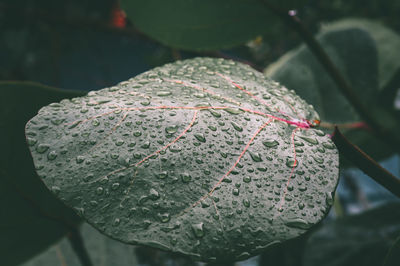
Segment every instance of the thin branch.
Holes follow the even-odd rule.
[[[90,257],[84,245],[83,239],[78,229],[76,228],[72,228],[68,235],[68,239],[72,248],[77,256],[78,256],[79,260],[80,261],[82,266],[91,266],[93,265],[91,261]]]
[[[374,116],[368,107],[361,102],[355,91],[346,80],[331,60],[328,55],[309,30],[304,25],[300,19],[296,16],[296,12],[288,11],[281,9],[267,1],[263,0],[262,1],[265,5],[277,15],[280,17],[292,28],[300,35],[311,51],[319,61],[336,84],[338,88],[358,113],[363,120],[372,128],[375,134],[379,136],[385,141],[391,145],[395,150],[400,151],[400,139],[398,135],[393,133],[387,126],[378,120],[376,116]],[[393,122],[397,120],[389,113],[385,113],[385,115],[390,117]]]
[[[350,129],[360,129],[369,132],[371,132],[371,130],[368,125],[365,122],[359,121],[355,122],[345,123],[338,124],[326,122],[321,122],[319,126],[321,128],[329,129],[333,130],[336,126],[341,129],[347,130]]]
[[[378,183],[395,195],[400,198],[400,179],[396,177],[382,167],[374,160],[364,152],[357,146],[353,144],[348,140],[344,136],[337,127],[336,127],[332,137],[332,140],[336,145],[340,153],[342,153],[346,158],[352,162],[358,167],[366,174]]]

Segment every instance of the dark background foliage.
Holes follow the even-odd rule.
[[[159,65],[181,59],[201,56],[224,57],[244,62],[261,71],[288,51],[302,43],[301,38],[278,20],[255,39],[234,47],[220,50],[192,51],[177,49],[162,44],[147,36],[130,21],[122,18],[117,0],[77,0],[53,1],[47,0],[2,0],[0,4],[0,81],[33,81],[66,90],[94,90],[113,85]],[[399,218],[390,214],[398,213],[399,205],[389,205],[381,209],[363,212],[368,209],[395,200],[394,196],[369,179],[357,169],[343,171],[334,209],[324,224],[310,233],[310,238],[304,237],[270,250],[260,257],[243,262],[239,265],[321,265],[327,260],[334,265],[395,265],[390,263],[398,260],[400,226]],[[323,1],[311,0],[306,1],[285,1],[288,8],[294,7],[305,24],[313,33],[317,33],[322,23],[333,21],[341,18],[356,17],[376,20],[400,35],[400,2],[396,0],[348,0]],[[83,234],[88,239],[87,248],[100,251],[91,253],[92,257],[103,258],[95,265],[196,265],[194,262],[147,248],[132,249],[103,238],[86,227]],[[64,240],[26,265],[69,265],[80,264]],[[5,109],[7,99],[25,97],[25,101],[16,101],[14,106],[27,106],[24,116],[32,116],[40,106],[28,107],[34,97],[22,94],[5,93],[1,102],[3,119],[0,124],[3,131],[12,122],[3,115],[21,108]],[[382,163],[397,176],[400,172],[398,156],[393,156]],[[23,117],[20,124],[15,121],[15,127],[21,128],[28,117]],[[1,220],[8,215],[6,209],[2,207]],[[1,138],[11,138],[10,132],[1,134]],[[70,97],[56,91],[57,97]],[[47,104],[44,94],[40,103]],[[9,199],[3,196],[1,204]],[[14,149],[9,145],[6,150]],[[354,217],[353,213],[362,213]],[[368,258],[378,258],[376,261]]]
[[[47,85],[68,89],[92,90],[112,85],[119,81],[127,79],[154,67],[181,58],[206,55],[223,56],[245,61],[261,70],[289,50],[301,43],[300,37],[280,23],[269,27],[262,41],[256,41],[248,45],[244,44],[231,49],[198,53],[181,51],[164,46],[144,35],[128,21],[127,27],[122,29],[115,26],[113,11],[118,4],[116,0],[101,1],[87,0],[52,1],[48,0],[5,0],[0,3],[1,34],[0,53],[0,80],[25,80],[41,82]],[[301,5],[293,5],[298,11],[307,27],[315,33],[322,23],[345,17],[360,17],[379,20],[395,31],[400,32],[400,23],[397,17],[400,11],[400,3],[395,0],[379,1],[375,0],[369,1],[356,0],[350,1],[322,1],[310,0]]]

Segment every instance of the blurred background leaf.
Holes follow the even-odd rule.
[[[190,50],[212,50],[230,47],[244,43],[265,32],[274,20],[270,18],[272,15],[261,1],[257,0],[222,0],[218,1],[208,0],[198,1],[176,0],[167,1],[157,0],[140,1],[132,0],[121,0],[122,7],[127,13],[128,18],[134,23],[136,27],[153,38],[169,46]]]
[[[364,20],[347,19],[326,25],[316,37],[336,65],[355,90],[361,101],[372,110],[380,103],[379,98],[388,93],[387,84],[391,82],[400,68],[400,50],[395,47],[400,47],[400,37],[392,31],[379,24]],[[374,136],[361,124],[361,120],[351,105],[339,91],[331,78],[306,46],[302,45],[298,48],[289,52],[265,70],[266,75],[280,82],[290,89],[294,89],[298,94],[315,107],[322,120],[328,128],[328,132],[332,131],[331,125],[337,123],[342,130],[350,140],[376,159],[384,159],[393,153],[392,148]],[[394,106],[394,99],[392,96],[392,106],[383,106],[393,112]],[[384,115],[381,119],[385,119]]]
[[[178,59],[204,55],[231,58],[247,63],[260,70],[300,43],[301,39],[295,32],[288,29],[278,18],[271,14],[260,19],[272,20],[260,33],[251,38],[251,42],[243,41],[233,48],[206,52],[185,52],[165,46],[153,40],[137,29],[133,19],[128,19],[123,26],[115,23],[115,11],[119,9],[118,0],[75,0],[63,1],[37,0],[0,1],[0,80],[27,80],[40,82],[47,85],[68,89],[91,90],[113,85],[152,68]],[[308,28],[315,32],[320,28],[321,23],[348,16],[358,16],[376,19],[398,32],[400,31],[400,23],[396,16],[400,11],[400,3],[396,0],[383,1],[375,0],[328,1],[306,0],[299,1],[289,0],[280,1],[272,0],[285,9],[295,9]],[[209,9],[212,14],[204,13],[203,18],[218,13],[215,2],[207,1],[204,5],[211,3]],[[167,22],[157,18],[158,23],[163,24]],[[213,42],[211,38],[205,37],[204,41]],[[242,0],[250,4],[257,0],[248,1]],[[146,19],[151,20],[151,12]],[[133,0],[129,2],[144,2]],[[127,10],[128,17],[132,16]],[[160,1],[164,5],[168,2]]]
[[[0,80],[24,80],[35,81],[60,88],[83,90],[93,90],[113,85],[118,82],[129,78],[156,66],[174,60],[171,49],[158,44],[132,28],[121,28],[113,24],[113,15],[117,1],[113,0],[100,1],[88,0],[55,1],[41,0],[19,0],[0,3],[0,36],[4,41],[0,42]]]
[[[306,245],[303,265],[308,266],[320,265],[333,266],[361,265],[366,266],[371,266],[382,265],[387,254],[395,242],[400,233],[400,212],[398,211],[400,207],[400,203],[390,203],[392,204],[383,205],[360,214],[347,217],[326,223],[310,237]],[[398,265],[398,261],[390,260],[387,265],[393,266]]]
[[[138,265],[135,255],[134,246],[126,245],[103,235],[91,226],[85,223],[81,228],[81,234],[85,241],[85,245],[92,260],[93,265],[98,266],[109,266],[113,265],[124,266],[134,266]],[[70,245],[67,239],[64,239],[51,247],[41,254],[22,265],[25,266],[58,266],[56,265],[65,266],[79,266],[81,265]]]
[[[0,82],[0,142],[3,152],[0,153],[0,214],[1,218],[0,223],[0,256],[2,265],[17,265],[37,253],[42,251],[51,244],[58,240],[68,232],[70,227],[78,226],[81,220],[71,209],[67,207],[53,196],[37,176],[25,138],[24,130],[26,122],[44,105],[66,98],[84,95],[80,92],[59,90],[34,83],[26,82]]]

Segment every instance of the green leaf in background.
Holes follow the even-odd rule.
[[[325,26],[317,38],[332,60],[356,91],[362,102],[372,109],[377,105],[379,96],[386,92],[382,90],[394,76],[399,69],[400,63],[400,54],[399,50],[400,40],[399,36],[382,26],[365,20],[346,19]],[[280,82],[290,89],[294,89],[298,94],[312,104],[320,114],[322,122],[337,123],[348,138],[376,159],[381,159],[390,155],[393,150],[385,143],[374,137],[364,127],[357,127],[357,123],[361,120],[353,108],[339,91],[325,70],[306,46],[303,45],[297,49],[289,52],[276,62],[268,67],[264,72],[270,77]]]
[[[0,244],[1,265],[16,265],[26,260],[30,257],[43,250],[66,234],[69,226],[79,225],[80,219],[73,212],[51,194],[37,176],[26,142],[24,131],[25,124],[42,106],[61,99],[84,95],[83,93],[60,90],[34,83],[24,82],[0,82],[1,95],[0,100],[0,138],[2,150],[0,164],[0,233],[1,237]]]
[[[369,266],[384,265],[385,258],[398,237],[400,233],[400,226],[399,222],[400,218],[400,203],[390,203],[364,212],[360,214],[347,217],[326,223],[311,236],[306,244],[305,249],[303,265],[308,266],[326,265],[327,266],[347,266],[358,265]],[[394,259],[400,257],[396,253],[386,261],[386,266],[397,266],[399,261]]]
[[[324,25],[321,30],[322,34],[334,31],[344,31],[353,28],[362,30],[369,34],[373,41],[374,42],[377,55],[377,63],[378,71],[377,75],[378,79],[378,89],[380,90],[386,86],[400,68],[400,52],[398,48],[400,45],[400,36],[390,29],[376,22],[360,19],[344,19],[333,23]]]
[[[183,49],[198,50],[209,50],[241,44],[255,37],[270,25],[265,18],[270,15],[260,1],[256,0],[245,1],[241,0],[231,0],[215,1],[211,0],[203,1],[198,1],[176,0],[170,1],[150,0],[146,1],[124,0],[121,3],[122,7],[126,12],[128,17],[139,29],[147,34],[151,37],[167,45]]]
[[[137,28],[153,38],[169,46],[190,50],[212,50],[230,47],[244,43],[282,24],[277,17],[267,10],[266,6],[259,0],[205,0],[201,1],[175,0],[170,1],[154,0],[141,1],[133,0],[121,0],[121,6],[126,12],[128,17],[134,24]],[[281,7],[286,7],[289,9],[299,5],[299,1],[284,0],[279,2]]]
[[[332,203],[332,195],[338,182],[338,152],[330,138],[321,131],[308,127],[318,116],[312,107],[295,94],[246,65],[223,59],[197,58],[159,67],[110,88],[90,92],[87,96],[48,105],[26,124],[26,135],[32,143],[30,147],[38,173],[49,189],[68,205],[73,207],[91,224],[107,235],[126,243],[145,245],[188,255],[199,260],[240,260],[259,253],[270,246],[301,235],[325,216]]]
[[[112,265],[125,266],[137,266],[137,261],[135,255],[134,247],[119,242],[103,235],[86,223],[81,226],[81,234],[85,242],[85,246],[94,266],[108,266]],[[70,245],[67,239],[65,239],[54,245],[45,252],[37,256],[26,263],[22,265],[25,266],[81,266],[80,262]]]

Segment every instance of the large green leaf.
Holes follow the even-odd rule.
[[[224,48],[245,43],[259,35],[265,33],[281,24],[278,18],[268,11],[265,5],[259,0],[221,0],[217,1],[211,0],[196,1],[190,0],[172,0],[168,1],[156,0],[139,1],[135,0],[122,0],[121,5],[126,12],[128,17],[139,29],[153,38],[167,45],[179,48],[194,50],[208,50]],[[284,0],[279,2],[280,6],[284,5],[288,9],[300,4],[299,1]]]
[[[198,58],[165,65],[110,88],[91,92],[87,96],[52,104],[43,108],[26,124],[26,136],[33,143],[30,147],[38,173],[49,189],[67,204],[74,207],[87,221],[107,235],[126,243],[146,245],[189,255],[200,260],[240,260],[260,252],[269,246],[300,235],[324,217],[332,202],[332,195],[338,180],[338,153],[330,138],[321,131],[309,127],[309,122],[319,118],[313,108],[292,92],[245,65],[222,59]]]
[[[383,265],[386,257],[395,244],[396,239],[400,233],[400,211],[399,213],[400,203],[391,203],[373,209],[357,215],[350,216],[327,223],[315,232],[310,238],[305,248],[304,259],[303,265],[308,266],[326,265],[327,266],[346,266],[359,265],[368,266]],[[387,266],[393,266],[398,265],[399,252],[387,258]]]
[[[400,38],[393,32],[378,24],[362,20],[350,20],[337,21],[325,27],[317,37],[323,47],[336,65],[355,90],[361,101],[373,110],[377,103],[382,90],[398,71],[400,64],[400,53],[397,48],[400,44]],[[365,127],[356,126],[361,120],[351,105],[339,91],[330,77],[307,47],[303,45],[297,49],[289,52],[276,62],[267,68],[265,72],[268,76],[282,83],[290,89],[294,89],[298,94],[312,104],[321,116],[322,122],[333,123],[338,123],[347,136],[353,142],[377,159],[387,157],[393,150],[383,142],[371,135]]]
[[[344,19],[333,23],[324,25],[321,29],[322,33],[328,33],[332,31],[345,31],[353,28],[365,31],[374,42],[377,55],[377,63],[378,72],[376,75],[378,79],[378,88],[380,89],[384,88],[400,68],[400,53],[398,49],[400,46],[400,36],[390,29],[376,22],[362,19]]]
[[[125,266],[133,266],[137,265],[137,261],[135,255],[134,247],[126,245],[103,235],[89,225],[84,223],[81,228],[81,233],[85,242],[85,246],[88,252],[94,266],[108,266],[112,265]],[[45,252],[37,256],[26,263],[22,266],[61,266],[65,265],[72,266],[82,266],[78,258],[74,252],[68,240],[64,238],[61,242],[54,245]]]
[[[15,265],[27,259],[62,237],[68,230],[67,226],[76,226],[80,220],[75,214],[48,191],[36,174],[29,151],[25,141],[24,128],[27,121],[44,105],[66,98],[84,95],[79,92],[71,92],[55,89],[34,83],[22,82],[0,82],[1,95],[0,100],[0,136],[2,150],[0,164],[0,214],[1,218],[0,225],[0,256],[2,265]]]

